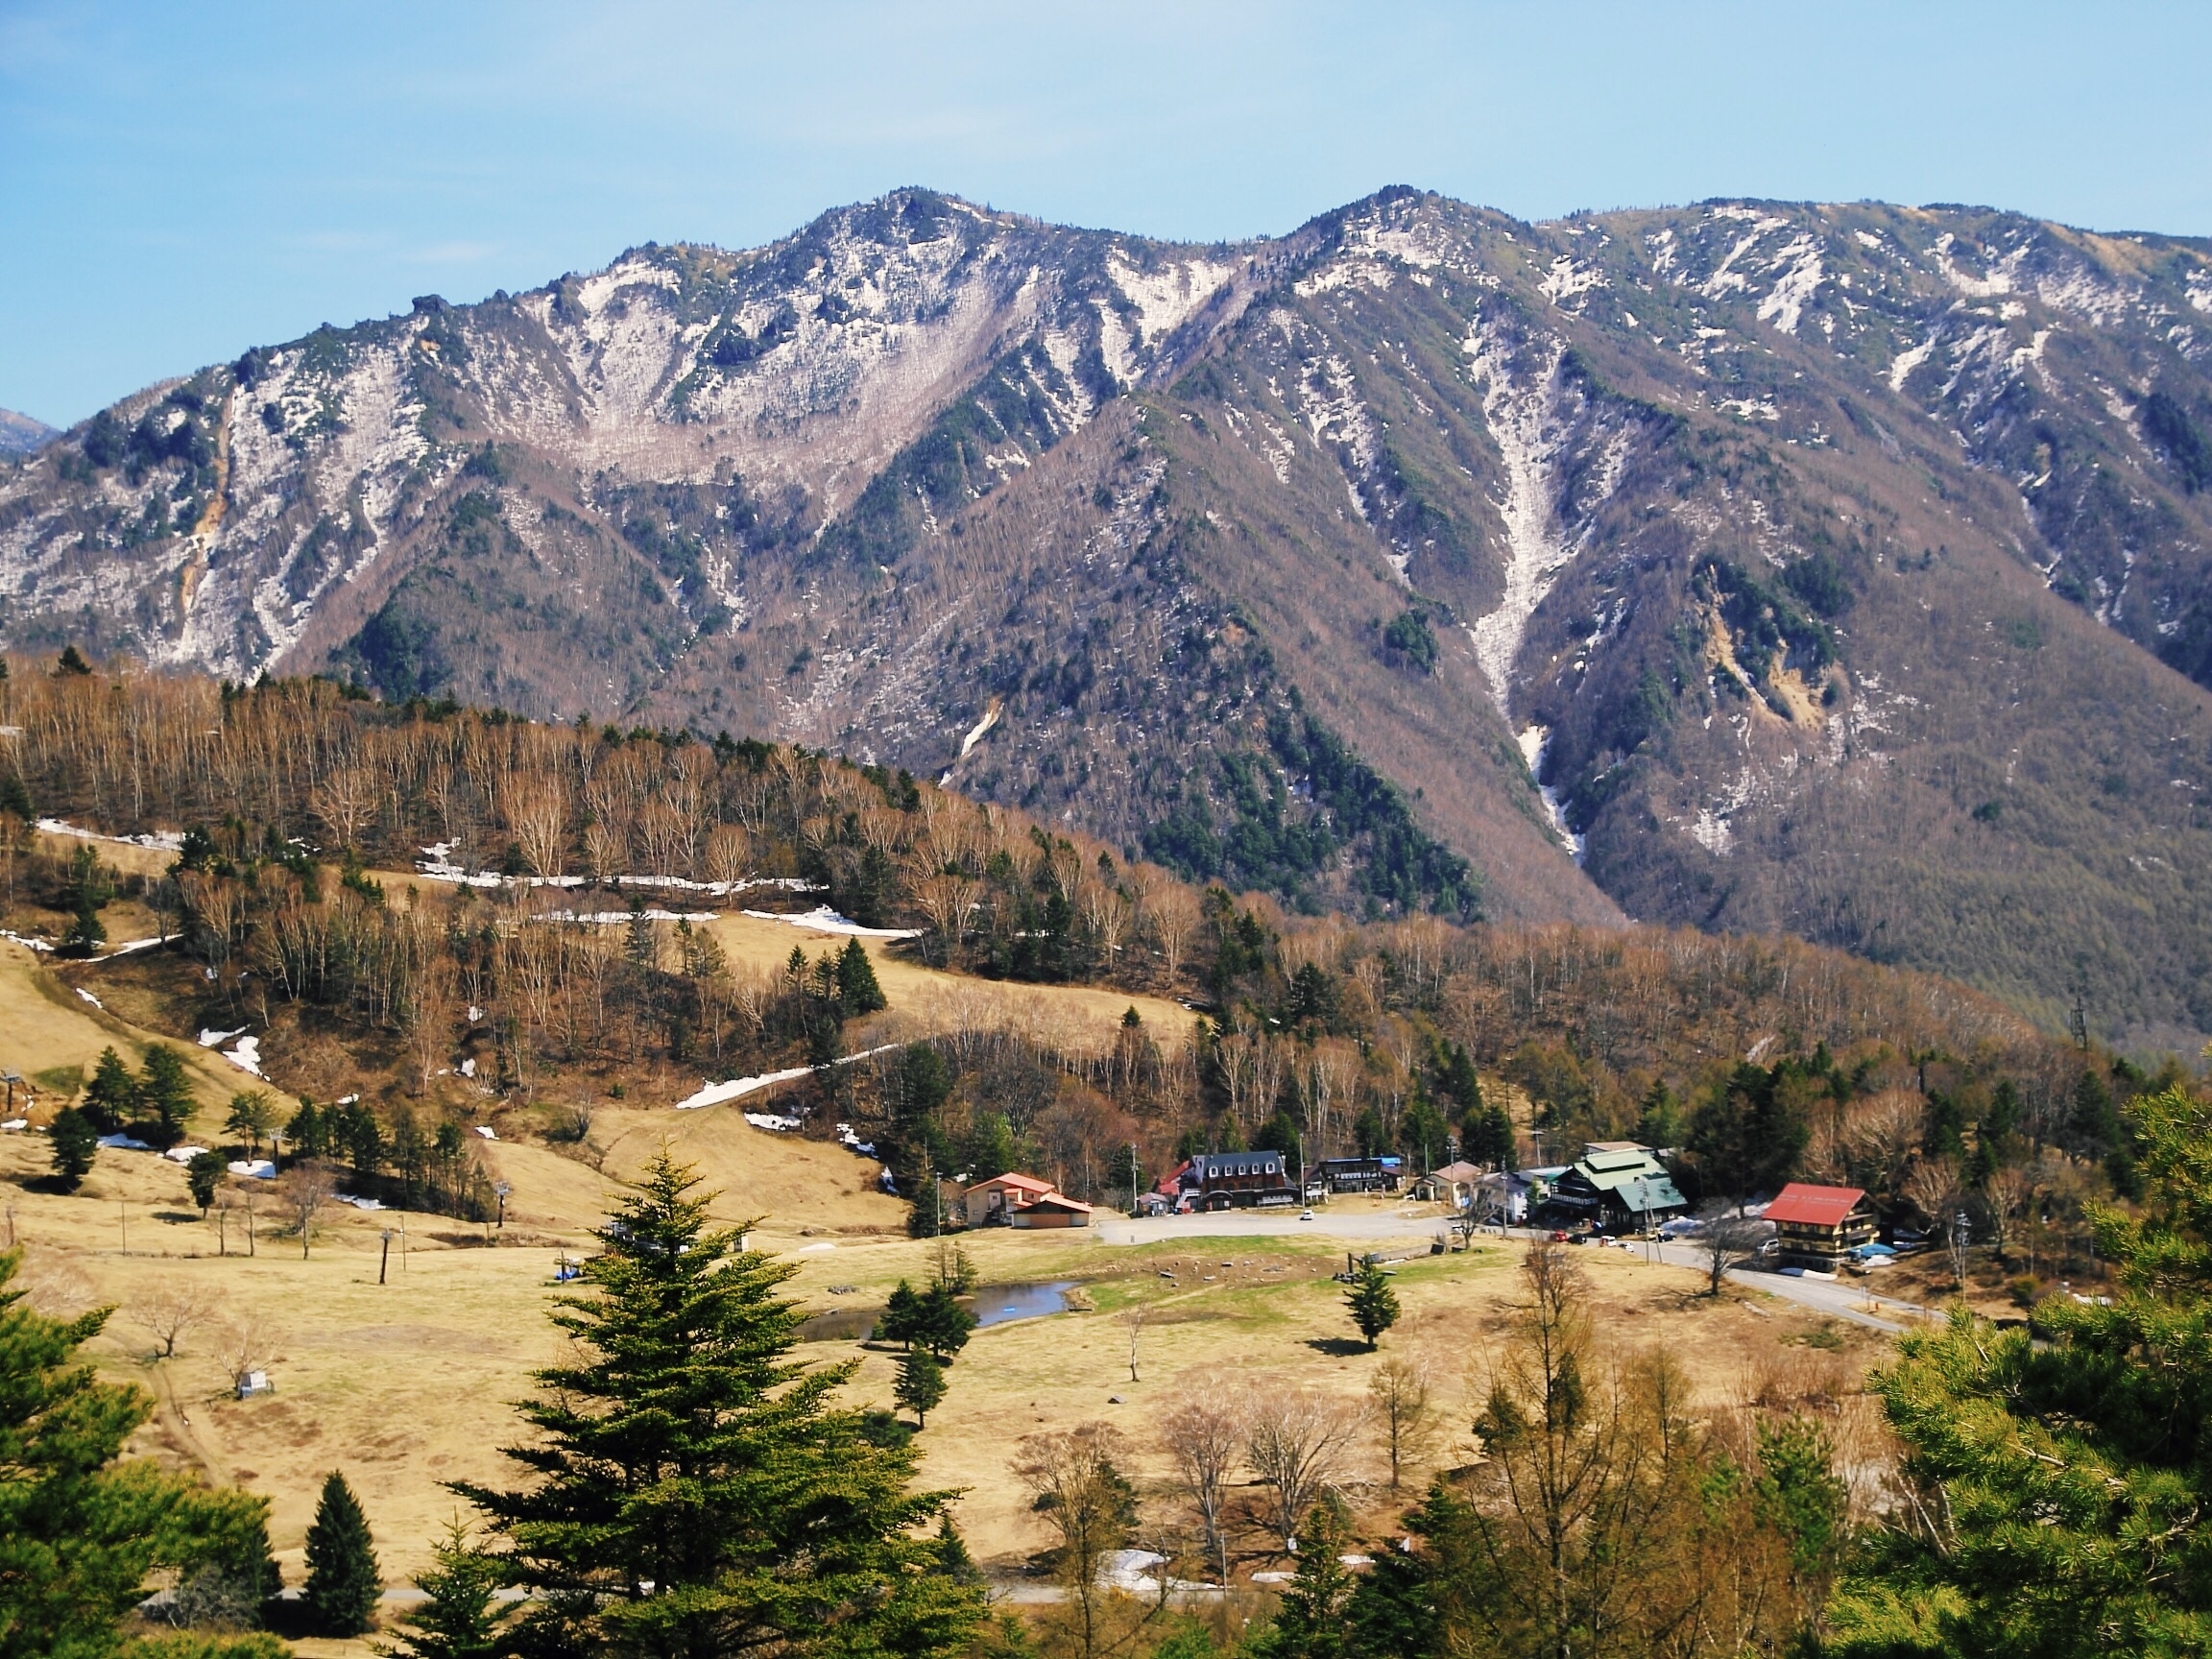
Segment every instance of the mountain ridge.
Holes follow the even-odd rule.
[[[0,408],[0,457],[33,453],[60,435],[57,430],[31,417],[12,410]]]
[[[311,335],[128,399],[0,478],[0,641],[87,645],[225,673],[328,671],[384,690],[784,736],[946,777],[1177,865],[1309,904],[1789,930],[1998,989],[2042,1020],[2170,1046],[2212,1027],[2212,396],[2203,373],[2212,243],[2080,232],[1995,211],[1724,202],[1531,224],[1395,186],[1274,238],[1199,247],[1047,226],[915,189],[831,212],[762,250],[644,245],[596,272],[462,308],[426,295],[406,315]]]

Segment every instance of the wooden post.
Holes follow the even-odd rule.
[[[391,1231],[387,1229],[382,1232],[378,1285],[383,1286],[386,1282],[386,1273],[390,1252]]]

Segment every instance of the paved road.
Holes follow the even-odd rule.
[[[1123,1245],[1202,1238],[1330,1237],[1370,1241],[1392,1240],[1415,1241],[1443,1235],[1445,1220],[1432,1210],[1409,1208],[1399,1212],[1315,1210],[1313,1221],[1299,1221],[1299,1212],[1281,1209],[1219,1212],[1195,1214],[1134,1218],[1110,1214],[1094,1219],[1093,1231],[1096,1243]]]
[[[1137,1218],[1107,1214],[1094,1221],[1094,1241],[1110,1246],[1207,1238],[1333,1238],[1367,1242],[1411,1242],[1447,1236],[1446,1219],[1433,1209],[1410,1207],[1389,1212],[1315,1210],[1312,1221],[1299,1220],[1297,1212],[1279,1209]],[[1927,1316],[1924,1307],[1873,1293],[1863,1281],[1822,1281],[1740,1267],[1729,1272],[1730,1281],[1833,1316],[1890,1334],[1902,1332],[1908,1320]],[[1647,1251],[1667,1264],[1703,1273],[1708,1269],[1704,1254],[1692,1244],[1662,1243]],[[1507,1237],[1524,1241],[1543,1235],[1517,1228]],[[1647,1246],[1636,1244],[1636,1254],[1646,1256]]]

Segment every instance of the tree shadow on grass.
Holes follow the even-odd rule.
[[[1343,1337],[1320,1337],[1308,1339],[1306,1345],[1319,1353],[1332,1358],[1347,1358],[1363,1355],[1371,1352],[1368,1346],[1362,1339]]]

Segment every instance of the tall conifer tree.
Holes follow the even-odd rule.
[[[302,1596],[319,1635],[344,1638],[366,1631],[381,1592],[381,1580],[367,1517],[341,1473],[332,1471],[326,1478],[304,1545],[308,1575]]]
[[[607,1252],[587,1265],[588,1292],[560,1299],[553,1319],[580,1346],[577,1360],[538,1372],[541,1393],[521,1408],[538,1437],[507,1454],[536,1478],[521,1491],[456,1483],[506,1536],[511,1579],[533,1593],[515,1638],[531,1654],[582,1656],[895,1653],[912,1658],[964,1650],[986,1611],[980,1591],[932,1572],[937,1551],[921,1529],[943,1514],[951,1493],[913,1491],[914,1453],[865,1438],[860,1414],[833,1404],[857,1362],[814,1367],[792,1361],[801,1314],[776,1292],[797,1270],[788,1262],[740,1247],[741,1230],[712,1230],[692,1170],[662,1151],[601,1234]]]

